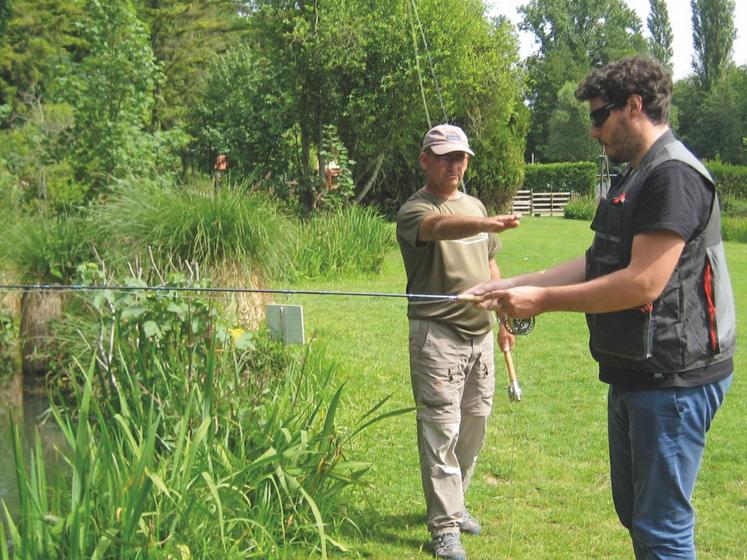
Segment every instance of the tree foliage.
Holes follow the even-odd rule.
[[[681,110],[679,134],[699,157],[718,160],[733,164],[747,165],[747,147],[744,142],[747,132],[747,101],[744,94],[747,89],[747,67],[741,66],[732,69],[706,93],[702,92],[697,78],[678,83],[675,89],[675,96]]]
[[[242,46],[226,54],[212,64],[200,93],[200,101],[192,107],[189,131],[197,140],[198,164],[206,168],[212,165],[218,153],[226,154],[236,172],[250,175],[256,167],[278,176],[297,170],[290,147],[295,139],[289,131],[293,129],[292,108],[293,101],[283,87],[284,73],[282,66],[275,65],[260,53],[248,47]]]
[[[539,47],[537,54],[529,57],[527,64],[530,81],[529,103],[532,110],[532,118],[527,149],[541,159],[550,159],[544,149],[549,133],[549,124],[557,103],[559,91],[566,82],[579,82],[590,69],[627,55],[646,51],[646,44],[641,32],[641,21],[633,10],[622,0],[590,0],[582,2],[571,0],[532,0],[518,10],[524,15],[520,28],[534,34]]]
[[[647,20],[647,26],[650,34],[649,43],[649,47],[652,54],[655,57],[671,72],[673,68],[672,64],[673,52],[673,33],[665,0],[650,0],[650,11]]]
[[[75,26],[83,14],[83,0],[0,0],[0,85],[0,104],[9,104],[15,113],[22,113],[37,101],[56,101],[54,88],[59,82],[60,78],[66,74],[72,61],[84,44]]]
[[[578,103],[574,94],[578,83],[568,82],[559,90],[557,104],[550,118],[548,138],[543,150],[552,161],[566,162],[585,161],[594,161],[600,150],[599,145],[590,137],[588,119],[588,103]]]
[[[161,70],[155,85],[152,121],[153,128],[169,128],[184,123],[188,109],[196,103],[197,88],[200,80],[207,72],[211,61],[237,43],[240,38],[241,21],[238,17],[236,3],[228,0],[135,0],[140,18],[148,30],[150,45]]]
[[[340,143],[347,151],[358,195],[380,201],[399,201],[419,187],[421,179],[417,157],[422,136],[429,126],[426,115],[431,115],[434,124],[448,119],[465,127],[480,151],[471,175],[471,187],[490,196],[491,189],[506,190],[519,184],[525,115],[521,100],[522,86],[515,38],[506,24],[494,24],[484,17],[484,6],[479,0],[455,1],[424,0],[416,3],[397,0],[331,0],[325,3],[258,0],[244,5],[250,36],[244,52],[243,75],[233,74],[233,81],[245,84],[252,102],[243,102],[240,95],[220,90],[226,79],[214,79],[227,73],[217,64],[203,91],[204,99],[213,99],[212,107],[195,116],[198,154],[205,161],[217,150],[230,149],[236,167],[251,167],[263,159],[268,170],[285,181],[295,175],[298,193],[305,206],[312,208],[325,186],[323,172],[326,162],[324,132],[329,125],[336,128]],[[241,149],[235,128],[240,122],[252,129],[266,127],[266,133],[248,139],[246,131]],[[254,107],[268,107],[275,116],[270,123]],[[275,165],[274,154],[286,162],[284,170]],[[205,126],[212,118],[215,122],[210,130]],[[221,95],[226,101],[218,111]]]
[[[732,63],[733,44],[736,37],[736,30],[734,22],[734,15],[735,5],[734,0],[691,0],[692,16],[693,41],[695,53],[692,62],[692,66],[703,90],[708,91],[722,78],[726,75]]]
[[[522,101],[524,75],[519,65],[517,37],[507,21],[487,19],[483,0],[117,0],[0,0],[0,166],[4,188],[9,185],[30,205],[60,210],[87,203],[120,179],[183,171],[189,166],[209,172],[218,152],[228,152],[233,172],[262,178],[261,182],[302,202],[306,208],[333,207],[356,200],[393,206],[419,187],[422,180],[417,158],[423,134],[431,124],[448,120],[465,127],[478,154],[470,170],[468,187],[494,206],[502,203],[521,182],[528,112]],[[325,181],[324,169],[332,159],[342,168],[335,182]]]
[[[84,33],[89,49],[83,61],[77,66],[75,80],[71,82],[70,102],[75,108],[74,150],[78,176],[84,179],[96,190],[115,179],[134,174],[152,161],[152,146],[144,134],[144,129],[149,119],[153,101],[153,89],[157,68],[144,26],[138,18],[130,1],[112,2],[101,0],[88,0],[86,7],[87,19]]]

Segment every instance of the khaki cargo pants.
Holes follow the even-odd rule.
[[[465,341],[449,324],[410,318],[409,350],[412,388],[417,408],[417,430],[422,482],[426,499],[428,528],[432,535],[457,531],[465,509],[464,498],[480,451],[484,444],[488,417],[491,411],[495,386],[492,332]]]

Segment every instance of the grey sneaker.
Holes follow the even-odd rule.
[[[448,532],[433,537],[431,542],[435,558],[453,560],[466,560],[467,556],[460,539],[460,534],[457,532]]]
[[[465,510],[463,514],[463,519],[460,525],[460,529],[462,533],[467,533],[473,535],[479,535],[481,530],[480,523]]]

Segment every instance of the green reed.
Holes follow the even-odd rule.
[[[383,401],[375,405],[355,426],[341,427],[338,418],[344,387],[332,388],[334,372],[324,356],[310,346],[292,352],[258,333],[241,351],[220,334],[217,323],[194,332],[194,315],[211,316],[209,305],[186,318],[183,327],[156,341],[128,319],[127,307],[115,301],[112,316],[100,315],[102,338],[113,340],[113,351],[105,356],[94,343],[80,360],[72,382],[72,405],[54,404],[51,411],[66,440],[67,478],[48,480],[39,443],[27,459],[16,427],[14,444],[21,508],[16,519],[6,510],[13,555],[3,546],[5,558],[219,558],[274,558],[295,550],[326,557],[329,548],[346,548],[332,536],[347,517],[343,490],[361,484],[369,465],[348,458],[350,444],[363,428],[400,411],[382,412]]]

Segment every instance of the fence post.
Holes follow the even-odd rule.
[[[533,189],[529,189],[529,215],[533,217],[534,209],[534,193]]]

